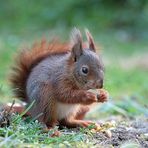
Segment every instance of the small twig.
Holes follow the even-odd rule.
[[[8,115],[9,114],[13,107],[15,103],[15,101],[14,99],[8,111]]]
[[[31,122],[36,120],[37,119],[44,114],[42,113],[39,114],[32,119]]]

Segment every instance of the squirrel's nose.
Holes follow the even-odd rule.
[[[103,88],[103,80],[104,79],[100,80],[100,88]]]
[[[103,79],[99,80],[97,82],[97,88],[103,88]]]

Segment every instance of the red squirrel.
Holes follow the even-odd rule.
[[[10,78],[13,90],[16,97],[29,104],[31,104],[35,99],[35,101],[32,107],[29,111],[32,117],[36,117],[42,113],[42,115],[38,117],[38,120],[43,123],[49,128],[53,127],[58,124],[63,126],[70,127],[86,127],[93,123],[92,122],[83,120],[84,116],[89,110],[90,105],[94,103],[107,101],[108,95],[107,91],[100,89],[103,87],[104,71],[104,67],[100,56],[96,52],[96,47],[92,36],[88,30],[86,30],[87,44],[83,42],[81,33],[79,29],[74,28],[71,33],[71,41],[68,43],[62,43],[58,41],[52,41],[49,43],[44,40],[39,44],[34,45],[32,49],[28,50],[24,50],[17,56],[17,60]],[[90,89],[98,89],[98,95],[88,91]]]

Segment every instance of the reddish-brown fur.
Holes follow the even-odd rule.
[[[21,98],[21,100],[27,102],[26,89],[26,81],[32,68],[36,65],[43,59],[50,55],[62,53],[61,54],[68,52],[70,48],[68,43],[62,43],[56,40],[54,40],[48,43],[45,39],[38,43],[34,44],[34,45],[30,50],[26,49],[22,50],[20,54],[16,57],[16,64],[12,67],[13,71],[13,72],[10,77],[10,82],[12,86],[12,88],[18,88],[14,90],[13,90],[16,98]]]

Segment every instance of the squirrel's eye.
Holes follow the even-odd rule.
[[[88,68],[86,67],[82,67],[82,73],[86,75],[88,72]]]

